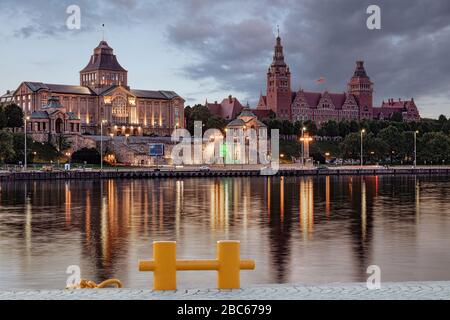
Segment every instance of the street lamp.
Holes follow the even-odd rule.
[[[414,169],[416,169],[417,163],[417,135],[419,132],[417,129],[414,133]]]
[[[103,169],[103,124],[108,122],[106,120],[102,120],[101,123],[101,129],[100,136],[101,134],[100,141],[100,158],[101,172]]]
[[[302,161],[302,166],[304,166],[304,133],[307,129],[306,127],[302,127],[302,134],[301,139],[302,143],[301,145]]]
[[[363,166],[363,134],[366,132],[365,129],[362,129],[361,132],[361,156],[360,154],[361,158],[360,163],[361,165],[361,169]]]
[[[24,170],[27,170],[27,121],[31,119],[30,118],[29,116],[26,116],[24,120]]]

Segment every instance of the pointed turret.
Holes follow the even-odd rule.
[[[267,92],[266,99],[267,107],[276,113],[277,117],[284,119],[291,119],[291,104],[292,100],[291,85],[291,76],[289,68],[284,59],[283,47],[282,45],[281,38],[278,30],[278,34],[276,38],[276,43],[274,49],[273,60],[269,68],[267,75]]]
[[[353,76],[348,84],[348,93],[354,95],[359,105],[360,114],[359,115],[360,120],[365,119],[371,119],[373,116],[373,84],[368,76],[364,66],[364,61],[356,61],[356,68]]]

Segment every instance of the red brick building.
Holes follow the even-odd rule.
[[[128,87],[128,71],[120,65],[112,49],[104,40],[95,49],[86,67],[80,71],[80,85],[49,84],[40,82],[23,82],[12,94],[12,100],[22,108],[25,114],[31,118],[30,130],[45,133],[73,133],[73,123],[80,133],[100,134],[100,123],[105,119],[104,134],[125,135],[125,134],[134,135],[153,134],[165,136],[171,134],[174,128],[184,128],[184,99],[172,91],[135,90]],[[52,115],[59,118],[52,122],[48,119],[44,120],[45,113],[49,115],[48,110],[58,110]],[[58,126],[50,125],[58,120]],[[39,124],[48,121],[49,125]],[[6,95],[2,98],[7,99]]]
[[[397,112],[402,114],[404,121],[420,121],[420,116],[414,100],[393,102],[391,98],[388,103],[383,102],[381,108],[374,108],[373,103],[373,96],[374,86],[366,72],[363,61],[357,61],[354,73],[347,86],[347,91],[342,93],[318,92],[310,92],[300,89],[296,92],[291,92],[291,74],[289,68],[284,59],[283,47],[278,34],[274,51],[273,59],[267,74],[267,88],[266,95],[261,95],[257,107],[257,111],[262,113],[271,110],[276,114],[278,118],[294,121],[302,121],[311,120],[319,124],[331,120],[339,121],[344,120],[387,119]]]
[[[230,96],[229,94],[228,98],[223,99],[221,103],[219,103],[216,101],[213,103],[209,103],[206,99],[205,105],[211,113],[211,114],[222,118],[227,120],[231,120],[236,118],[242,111],[243,107],[239,100],[235,97]]]

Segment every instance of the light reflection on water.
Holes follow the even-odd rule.
[[[355,177],[300,177],[234,178],[163,180],[45,181],[1,183],[0,188],[0,289],[23,288],[64,288],[67,276],[64,272],[69,265],[80,265],[83,278],[99,281],[113,277],[121,279],[128,288],[151,288],[153,274],[138,272],[137,261],[152,257],[151,242],[155,240],[176,240],[178,258],[211,258],[215,256],[215,241],[225,239],[240,239],[242,257],[256,259],[256,271],[243,271],[242,284],[302,282],[312,283],[365,281],[367,267],[374,263],[381,267],[383,281],[450,280],[450,228],[449,177],[377,176]],[[179,272],[179,288],[215,287],[215,272]]]

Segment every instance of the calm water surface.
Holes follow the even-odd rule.
[[[225,239],[240,239],[242,257],[256,259],[256,271],[243,271],[241,284],[254,284],[300,282],[315,283],[365,281],[367,266],[374,264],[381,266],[383,281],[450,280],[450,177],[372,176],[368,177],[308,177],[232,178],[164,180],[53,181],[0,183],[0,289],[23,288],[64,288],[67,279],[66,268],[70,265],[80,265],[83,277],[97,281],[113,277],[121,279],[128,288],[151,288],[153,274],[138,271],[138,260],[152,258],[151,242],[155,240],[177,240],[178,258],[213,258],[215,254],[215,241]],[[179,272],[179,288],[215,287],[215,272]]]

